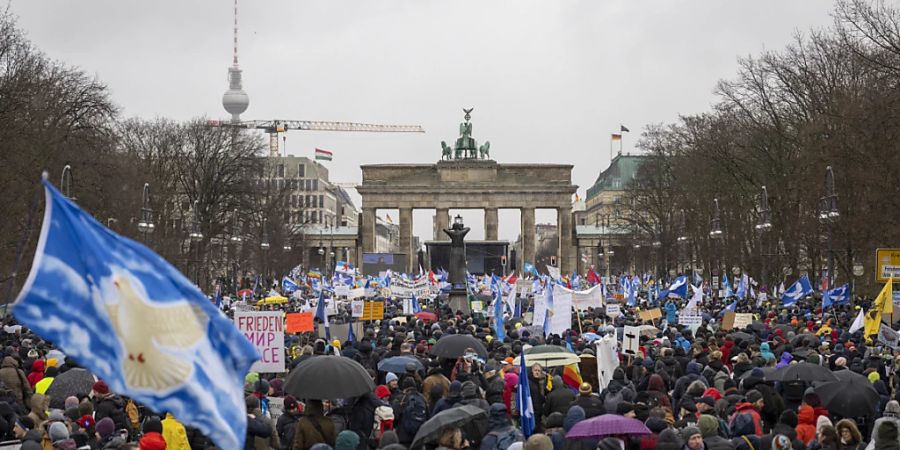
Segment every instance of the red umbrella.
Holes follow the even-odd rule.
[[[243,289],[237,292],[237,297],[243,299],[246,295],[246,298],[251,299],[254,297],[254,292],[250,289]]]
[[[420,312],[415,314],[415,317],[422,320],[427,321],[436,322],[437,318],[436,314],[429,312]]]

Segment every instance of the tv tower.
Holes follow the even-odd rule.
[[[238,1],[234,0],[234,29],[233,64],[228,70],[229,84],[229,88],[223,95],[222,103],[225,110],[232,115],[232,122],[236,123],[240,121],[240,114],[246,111],[249,105],[249,97],[246,92],[242,89],[242,72],[239,67],[238,58]]]

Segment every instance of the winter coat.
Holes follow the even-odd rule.
[[[606,413],[605,406],[598,396],[592,395],[594,394],[588,395],[579,394],[576,398],[569,406],[578,406],[585,410],[586,418],[590,418],[605,414]]]
[[[260,431],[254,434],[253,445],[253,449],[258,450],[279,449],[281,446],[278,435],[275,430],[275,426],[272,419],[262,414],[261,410],[257,408],[250,412],[257,417],[255,420],[259,422]],[[261,430],[263,425],[266,429],[265,431]],[[164,428],[164,435],[165,433],[165,426]]]
[[[424,379],[422,387],[422,392],[427,404],[431,407],[439,400],[431,398],[431,392],[435,386],[442,386],[444,395],[446,395],[449,390],[450,380],[438,371],[429,375]]]
[[[292,450],[307,450],[315,444],[320,443],[324,443],[334,447],[337,433],[333,422],[325,417],[320,405],[310,402],[305,405],[303,416],[298,420],[294,435]]]
[[[514,373],[506,373],[504,376],[504,384],[503,401],[507,409],[508,414],[512,415],[513,409],[515,402],[513,401],[518,381],[518,375]]]
[[[490,410],[490,415],[488,419],[488,425],[487,432],[481,441],[480,450],[492,450],[496,444],[498,439],[504,437],[511,432],[516,432],[515,428],[510,422],[506,414],[505,407],[501,404],[492,404]],[[524,439],[520,434],[518,441],[524,441]]]
[[[898,436],[900,436],[900,431],[895,423],[888,421],[889,422],[884,422],[874,429],[873,434],[874,450],[900,450],[900,443],[898,443]]]
[[[702,438],[708,450],[735,450],[735,447],[731,441],[722,437],[718,435],[706,437]]]
[[[33,362],[31,366],[31,372],[28,374],[27,379],[30,384],[33,388],[39,381],[43,379],[44,375],[44,370],[45,364],[43,360],[39,359]]]
[[[49,408],[49,397],[47,397],[43,394],[34,394],[31,398],[29,403],[30,409],[28,416],[35,424],[35,429],[42,429],[43,424],[48,419],[47,412]]]
[[[900,429],[900,418],[890,417],[883,417],[876,420],[873,425],[873,437],[870,441],[866,447],[866,450],[875,450],[875,434],[883,422],[888,421],[893,421]],[[898,443],[900,443],[900,438],[898,438]]]
[[[167,450],[191,450],[191,449],[184,426],[179,422],[169,413],[167,413],[165,419],[161,421],[163,432],[162,434],[167,444]]]
[[[543,410],[544,416],[548,416],[554,412],[558,412],[564,415],[568,410],[570,405],[575,399],[575,394],[563,383],[561,382],[557,384],[554,380],[553,390],[547,395]]]
[[[18,402],[21,403],[34,392],[23,371],[19,367],[19,363],[13,358],[7,355],[0,364],[0,380],[12,393]]]
[[[491,406],[495,403],[504,403],[503,397],[505,385],[503,378],[498,371],[498,374],[486,380],[485,399]]]
[[[810,406],[805,404],[800,407],[798,414],[798,424],[796,428],[797,439],[801,441],[806,446],[816,438],[816,420],[817,418],[814,409]]]
[[[748,414],[752,417],[756,436],[762,436],[763,434],[761,417],[751,403],[745,403],[740,403],[736,406],[736,410],[730,419],[729,423],[732,427],[738,415]]]
[[[648,388],[647,386],[648,393],[656,398],[658,406],[671,408],[672,404],[666,392],[666,388],[664,383],[662,377],[656,374],[654,374],[649,377]]]
[[[289,450],[293,443],[294,432],[295,432],[297,423],[302,414],[296,410],[291,412],[286,412],[280,416],[276,422],[276,433],[278,434],[282,450]]]

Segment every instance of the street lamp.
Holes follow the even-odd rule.
[[[191,248],[195,249],[193,252],[193,264],[194,280],[195,284],[199,285],[199,257],[200,253],[199,242],[204,238],[200,228],[199,214],[198,210],[199,208],[197,199],[193,204],[192,218],[190,228],[189,238],[191,243]]]
[[[770,211],[768,203],[768,198],[766,186],[761,186],[761,195],[759,201],[759,208],[758,223],[754,226],[759,234],[759,239],[761,259],[761,273],[762,287],[767,287],[767,252],[765,248],[765,243],[764,234],[773,228],[770,219]]]
[[[834,178],[832,166],[826,166],[825,189],[825,196],[820,199],[819,221],[827,226],[828,234],[828,256],[827,281],[829,290],[832,287],[834,263],[833,242],[833,225],[839,219],[840,215],[837,202],[837,196],[835,192]]]
[[[714,201],[713,218],[711,219],[709,236],[714,239],[721,239],[723,236],[723,232],[721,228],[720,214],[719,203],[718,198],[715,198]]]
[[[73,200],[75,199],[71,196],[72,178],[72,171],[71,166],[67,164],[64,166],[61,177],[60,185],[60,189],[63,195],[67,198]]]
[[[263,262],[262,266],[263,277],[263,281],[267,284],[267,279],[268,251],[270,247],[269,237],[267,227],[267,218],[264,216],[262,226],[262,235],[260,243],[260,248],[263,253]]]
[[[687,252],[685,247],[689,239],[687,235],[686,222],[686,214],[683,208],[680,212],[681,212],[679,224],[679,235],[676,239],[679,245],[679,248],[683,253],[681,258],[678,258],[682,261],[681,268],[681,272],[684,273],[685,271],[683,262]]]
[[[152,220],[152,216],[153,212],[150,203],[150,187],[149,183],[144,183],[142,194],[142,204],[140,216],[140,219],[137,225],[138,229],[143,235],[143,239],[146,243],[148,234],[152,234],[155,228],[155,226]]]
[[[231,236],[229,240],[233,245],[234,260],[232,270],[233,270],[232,277],[232,281],[236,292],[239,290],[237,270],[238,260],[238,248],[242,242],[242,231],[237,208],[233,211]]]

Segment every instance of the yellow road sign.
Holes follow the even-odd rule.
[[[876,249],[876,267],[875,274],[877,282],[887,282],[889,278],[893,278],[896,280],[900,280],[900,249],[896,248],[891,249]]]

